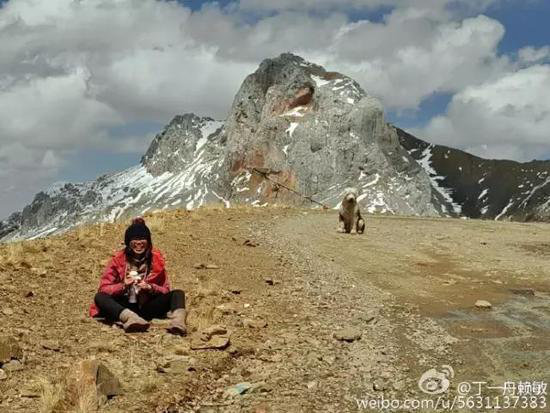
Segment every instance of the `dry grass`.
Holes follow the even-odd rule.
[[[190,323],[193,328],[193,330],[198,331],[205,329],[215,323],[215,307],[209,307],[205,309],[197,311],[191,311],[189,317],[191,321]]]
[[[6,245],[6,262],[12,264],[17,264],[23,260],[25,255],[22,242],[16,242],[14,243],[10,243]]]
[[[59,383],[53,383],[43,376],[38,379],[38,383],[40,387],[40,400],[39,409],[40,413],[52,413],[56,408],[59,404],[62,399],[63,395],[63,386]]]
[[[147,376],[141,385],[141,392],[146,394],[153,393],[158,389],[158,381],[155,377]]]
[[[166,215],[158,213],[154,213],[145,217],[144,218],[147,226],[148,226],[152,233],[157,233],[162,234],[164,231],[166,227],[165,216]]]
[[[77,396],[75,407],[73,411],[75,413],[92,413],[97,412],[104,403],[105,399],[98,396],[98,393],[95,384],[91,384],[89,385],[79,386],[76,394]]]
[[[226,207],[224,203],[220,201],[221,202],[208,202],[202,205],[198,208],[199,212],[201,210],[218,211],[222,211],[226,209]]]
[[[108,342],[95,342],[90,345],[89,349],[95,353],[99,353],[104,352],[109,353],[113,353],[117,351],[117,347],[115,344]]]
[[[63,412],[72,413],[94,413],[101,410],[106,401],[106,397],[99,393],[97,390],[95,381],[89,381],[88,378],[81,376],[78,370],[74,370],[64,375],[58,374],[59,381],[52,381],[44,377],[40,377],[37,382],[40,389],[39,413],[46,413]]]

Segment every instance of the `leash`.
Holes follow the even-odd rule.
[[[330,207],[314,199],[310,196],[305,195],[269,177],[269,174],[274,172],[268,169],[262,170],[254,167],[252,168],[245,168],[248,170],[256,174],[273,183],[274,183],[277,193],[279,186],[311,202],[320,206],[324,209],[330,209]]]

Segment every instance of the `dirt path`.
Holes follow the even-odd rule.
[[[392,372],[390,382],[405,380],[408,397],[422,397],[415,385],[423,371],[443,365],[451,365],[456,375],[455,382],[488,382],[482,386],[501,386],[507,381],[550,381],[550,271],[547,262],[550,252],[548,225],[475,221],[389,217],[369,218],[365,236],[336,234],[334,214],[318,212],[284,220],[276,228],[277,236],[297,250],[310,255],[314,263],[311,268],[330,268],[333,274],[345,274],[346,283],[356,285],[353,289],[342,285],[342,278],[325,277],[325,293],[332,292],[334,301],[341,304],[333,306],[334,322],[343,324],[342,314],[348,313],[352,322],[354,313],[368,312],[373,308],[383,308],[382,328],[365,326],[367,339],[376,343],[382,336],[387,349],[397,363],[396,370],[402,369],[403,374],[397,376]],[[493,306],[491,310],[480,310],[474,305],[477,300],[488,300]],[[376,397],[367,384],[363,389],[372,397]]]
[[[486,381],[501,386],[503,381],[550,380],[550,277],[546,262],[550,252],[546,225],[433,219],[369,217],[365,236],[335,233],[335,212],[274,208],[210,209],[191,212],[171,211],[146,216],[155,244],[165,253],[173,286],[186,290],[190,312],[190,337],[180,338],[166,334],[163,320],[155,320],[149,333],[132,335],[88,319],[85,314],[102,268],[112,251],[118,249],[126,223],[85,227],[57,237],[0,247],[0,255],[7,266],[0,273],[0,323],[3,335],[14,336],[26,354],[22,369],[0,381],[0,412],[48,411],[43,389],[56,390],[67,373],[80,360],[94,355],[105,363],[121,381],[125,393],[101,404],[102,412],[337,412],[358,411],[357,399],[426,398],[416,385],[424,371],[444,365],[452,366],[456,375],[453,381]],[[191,344],[201,330],[215,324],[226,326],[231,344],[224,350],[193,350]],[[333,335],[346,327],[362,337],[351,342],[337,340]],[[251,386],[242,396],[225,395],[237,383],[247,383]],[[494,308],[483,311],[473,307],[476,299],[489,300]],[[197,264],[215,264],[219,269],[196,269]]]

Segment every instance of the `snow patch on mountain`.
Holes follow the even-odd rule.
[[[446,177],[438,175],[436,171],[432,168],[431,163],[432,153],[432,149],[434,145],[429,145],[422,153],[422,158],[419,159],[418,162],[422,168],[426,171],[430,179],[432,186],[452,207],[455,214],[460,214],[462,210],[462,206],[454,202],[452,195],[452,189],[447,188],[441,185],[440,186],[440,181],[444,180]],[[441,209],[443,213],[447,212],[445,205],[441,205]]]

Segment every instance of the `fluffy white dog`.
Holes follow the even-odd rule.
[[[365,223],[361,216],[359,206],[357,202],[357,188],[346,188],[344,192],[344,196],[339,209],[339,219],[338,232],[347,233],[351,233],[354,228],[358,234],[363,234],[365,227]]]

